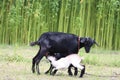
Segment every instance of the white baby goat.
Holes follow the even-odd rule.
[[[64,69],[68,68],[71,64],[75,67],[77,67],[77,68],[82,70],[80,76],[81,77],[84,75],[85,71],[85,66],[79,63],[83,60],[83,57],[81,57],[77,54],[71,54],[63,58],[61,58],[58,60],[56,60],[56,58],[52,56],[48,56],[47,58],[51,63],[54,68],[53,67],[54,71],[52,74],[53,76],[57,71],[59,69]]]

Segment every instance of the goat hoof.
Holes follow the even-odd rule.
[[[45,74],[48,74],[50,72],[45,72]]]
[[[80,78],[84,77],[82,76],[78,77]]]
[[[40,75],[40,73],[37,74]]]
[[[50,75],[54,76],[56,74],[52,73]]]
[[[36,73],[39,75],[40,75],[40,72]]]
[[[78,72],[79,71],[75,71],[74,74],[74,76],[77,76]]]
[[[69,76],[73,76],[73,74],[71,73],[69,73]]]
[[[35,73],[35,71],[36,70],[32,69],[32,73]]]
[[[32,73],[35,73],[35,71],[32,71]]]
[[[80,78],[82,78],[84,74],[82,74],[81,73]]]
[[[77,73],[75,73],[74,76],[77,76]]]

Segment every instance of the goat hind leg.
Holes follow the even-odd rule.
[[[81,65],[84,67],[81,71],[80,77],[84,77],[83,76],[85,73],[85,65]]]
[[[36,64],[36,68],[37,74],[40,74],[39,69],[39,61],[37,61]]]
[[[78,69],[75,67],[74,68],[75,71],[74,74],[76,77],[78,73]]]
[[[37,74],[40,74],[39,67],[40,60],[42,59],[44,55],[39,55],[36,62],[36,68]]]
[[[35,73],[35,61],[33,57],[32,66],[32,72]]]
[[[47,74],[50,72],[51,73],[53,68],[52,64],[51,64],[49,69],[44,73]]]
[[[55,75],[58,70],[56,68],[52,73],[51,71],[51,75]]]
[[[32,72],[35,73],[35,64],[37,60],[37,56],[38,56],[40,52],[40,48],[36,56],[33,58],[32,63]]]
[[[71,69],[71,67],[73,67],[72,63],[68,68],[68,72],[69,76],[72,76],[73,75]]]
[[[80,77],[84,77],[83,76],[85,73],[85,65],[80,64],[78,63],[74,63],[73,66],[78,68],[82,70],[81,71]]]
[[[39,63],[43,57],[44,55],[45,57],[46,52],[47,54],[46,48],[41,48],[41,49],[39,53],[38,55],[37,53],[36,62],[36,70],[38,74],[40,74],[39,69]]]

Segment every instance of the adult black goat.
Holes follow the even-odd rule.
[[[87,54],[89,52],[91,47],[93,44],[97,44],[94,39],[93,41],[91,38],[86,38],[80,37],[80,39],[77,35],[65,33],[59,32],[45,32],[47,33],[43,33],[38,40],[38,41],[33,42],[30,44],[31,46],[38,45],[40,46],[40,48],[37,54],[33,59],[32,64],[32,70],[33,74],[35,71],[35,67],[36,65],[36,70],[38,74],[40,74],[39,69],[39,64],[40,60],[44,57],[42,56],[47,56],[47,54],[50,54],[51,55],[55,53],[59,53],[63,55],[64,56],[66,56],[70,54],[75,53],[77,54],[80,48],[84,47]]]

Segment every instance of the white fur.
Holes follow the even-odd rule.
[[[68,55],[67,57],[62,58],[58,60],[56,60],[56,58],[52,56],[48,56],[47,59],[51,61],[51,63],[55,68],[56,69],[64,69],[69,67],[71,63],[74,67],[76,67],[82,70],[84,68],[80,63],[83,59],[83,57],[81,57],[77,54],[70,54],[72,55]]]

